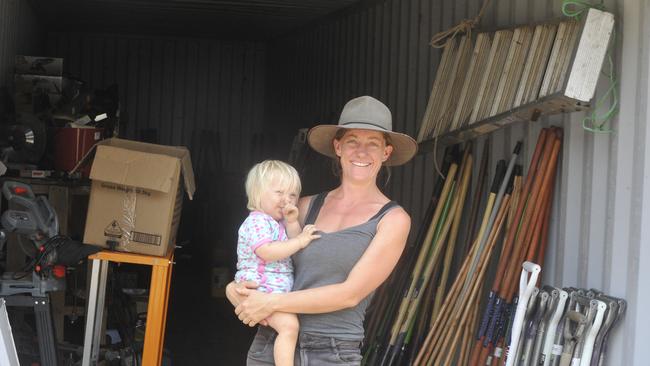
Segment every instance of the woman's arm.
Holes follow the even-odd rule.
[[[238,305],[245,300],[247,296],[239,293],[236,289],[238,288],[245,289],[243,288],[254,290],[259,286],[253,282],[249,282],[237,283],[233,281],[226,285],[225,292],[226,296],[230,303],[234,306]]]
[[[254,282],[249,281],[241,283],[237,283],[233,281],[226,286],[225,294],[228,300],[235,306],[239,305],[243,301],[246,299],[246,296],[238,293],[237,288],[244,289],[249,289],[253,291],[258,288],[258,284]],[[258,322],[262,325],[267,326],[268,323],[265,319]]]
[[[246,300],[237,306],[236,311],[241,321],[252,326],[272,313],[278,311],[293,313],[325,313],[355,306],[381,284],[389,276],[397,262],[405,246],[410,228],[410,217],[402,208],[396,208],[387,213],[378,224],[377,233],[368,248],[349,274],[348,278],[342,283],[281,294],[264,294],[244,289],[238,292],[248,296]]]

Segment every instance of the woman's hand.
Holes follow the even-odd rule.
[[[239,305],[246,298],[247,294],[242,294],[237,290],[244,289],[249,289],[253,290],[258,288],[259,285],[256,282],[250,281],[239,283],[232,281],[226,287],[225,293],[227,298],[231,303],[235,307]]]
[[[235,290],[243,300],[236,307],[235,312],[240,320],[245,324],[252,327],[259,323],[263,325],[267,324],[265,319],[275,311],[273,307],[274,302],[278,295],[279,294],[270,294],[261,292],[247,288],[239,287]]]

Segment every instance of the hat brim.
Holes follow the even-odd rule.
[[[349,123],[344,126],[336,125],[317,125],[309,130],[307,139],[310,146],[316,151],[326,156],[334,158],[337,158],[332,142],[336,134],[339,129],[357,129],[377,131],[387,133],[390,137],[393,150],[389,158],[384,164],[388,166],[398,166],[406,163],[414,157],[418,148],[418,144],[413,138],[408,135],[396,132],[388,131],[380,127],[376,127],[365,123]]]

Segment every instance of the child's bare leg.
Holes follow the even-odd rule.
[[[299,331],[299,323],[296,314],[279,312],[275,312],[267,320],[270,326],[277,331],[278,334],[275,340],[274,347],[274,358],[276,366],[293,366],[295,349]]]

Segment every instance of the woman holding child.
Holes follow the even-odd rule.
[[[236,307],[235,311],[242,322],[252,327],[260,323],[267,325],[273,314],[280,313],[298,314],[299,332],[294,361],[295,365],[309,366],[334,365],[359,365],[361,361],[360,344],[364,337],[363,323],[365,312],[374,291],[390,275],[404,248],[410,228],[410,218],[404,209],[383,194],[376,183],[381,167],[403,165],[415,155],[417,144],[411,137],[392,131],[391,113],[385,105],[372,97],[365,96],[350,100],[343,109],[338,125],[320,125],[311,129],[308,136],[309,145],[321,154],[334,158],[340,170],[341,185],[331,191],[300,199],[297,204],[299,228],[291,230],[297,235],[301,234],[300,228],[307,228],[299,249],[292,255],[294,276],[292,291],[279,293],[257,291],[258,281],[240,281],[229,285],[227,289],[228,298]],[[258,327],[258,332],[249,350],[247,366],[274,365],[273,344],[277,334],[272,327]],[[286,198],[284,212],[291,217],[295,216],[291,199]]]

